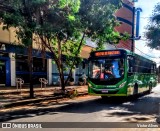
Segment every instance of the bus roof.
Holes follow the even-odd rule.
[[[127,53],[128,55],[132,55],[140,58],[141,59],[146,59],[144,60],[149,61],[155,64],[157,63],[152,60],[140,55],[130,51],[130,50],[125,49],[121,48],[116,48],[118,49],[114,49],[102,50],[90,52],[92,53],[90,54],[98,52],[111,51],[123,51]],[[91,58],[91,55],[90,56]]]

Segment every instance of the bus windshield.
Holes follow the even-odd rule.
[[[112,58],[113,59],[105,58],[97,58],[99,59],[90,60],[89,65],[89,77],[93,79],[109,80],[112,79],[121,78],[124,74],[124,59],[120,58],[114,58],[116,59]]]

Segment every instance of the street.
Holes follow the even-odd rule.
[[[48,109],[34,112],[26,114],[18,114],[13,117],[12,120],[8,120],[7,122],[155,122],[157,117],[159,113],[160,91],[160,85],[158,85],[158,86],[154,88],[151,94],[145,95],[140,97],[136,99],[120,100],[115,99],[117,98],[111,98],[105,101],[100,98],[101,97],[93,96],[87,96],[69,100],[65,102],[61,103],[53,108]]]
[[[160,25],[160,0],[154,0],[150,1],[142,0],[0,0],[0,96],[0,130],[6,131],[10,128],[16,131],[18,129],[41,130],[68,131],[113,131],[117,130],[122,131],[142,130],[149,131],[153,129],[160,131]]]

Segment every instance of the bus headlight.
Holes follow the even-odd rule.
[[[92,86],[89,82],[88,84],[88,87],[91,88],[92,88]]]
[[[92,86],[89,82],[88,85],[90,88]]]
[[[126,81],[122,83],[119,87],[120,88],[124,87],[124,86],[126,83]]]

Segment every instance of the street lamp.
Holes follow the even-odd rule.
[[[132,40],[131,51],[134,52],[135,41],[134,38],[134,33],[135,27],[134,29],[135,25],[135,7],[133,7],[132,14]]]
[[[135,40],[139,40],[141,37],[140,35],[139,37],[139,32],[140,18],[140,12],[142,12],[142,9],[140,8],[135,8],[133,5],[132,14],[132,34],[131,41],[132,39],[131,51],[134,52],[135,42]],[[136,22],[136,33],[135,30],[135,13],[137,13]],[[138,0],[132,0],[132,2],[138,2]]]

